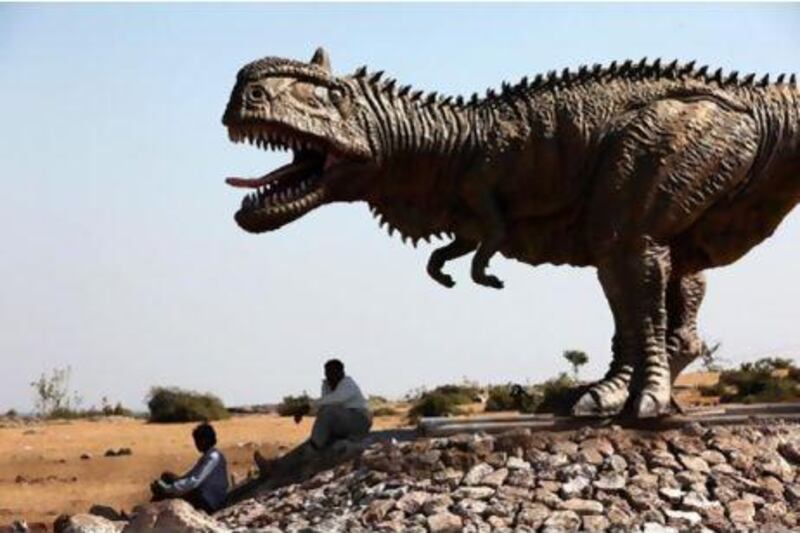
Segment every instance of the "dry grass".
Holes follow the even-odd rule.
[[[148,483],[164,470],[182,471],[189,468],[198,457],[190,434],[195,424],[151,424],[128,418],[108,418],[95,421],[79,420],[64,422],[55,421],[32,426],[0,428],[0,525],[19,519],[50,524],[61,513],[86,512],[92,504],[104,504],[128,510],[149,497]],[[219,447],[228,459],[230,471],[240,480],[252,466],[252,455],[255,448],[270,456],[299,443],[309,434],[314,419],[306,418],[297,426],[292,419],[269,415],[239,416],[214,423],[219,437]],[[375,418],[374,429],[383,429],[401,426],[403,416]],[[133,456],[104,457],[105,450],[131,447]],[[80,456],[85,453],[93,455],[91,460],[81,460]]]

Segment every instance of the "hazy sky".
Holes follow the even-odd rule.
[[[243,63],[269,54],[307,60],[319,44],[329,49],[335,71],[350,72],[363,63],[422,89],[465,95],[542,71],[644,56],[696,60],[729,70],[763,73],[800,72],[800,5],[586,5],[264,4],[258,5],[0,5],[0,410],[31,407],[30,381],[54,367],[71,365],[74,387],[90,405],[104,395],[139,409],[150,385],[174,385],[217,393],[229,404],[275,401],[285,394],[318,390],[322,361],[337,354],[367,392],[398,396],[415,387],[469,378],[484,382],[543,380],[567,368],[560,352],[571,347],[591,354],[584,376],[600,376],[608,363],[612,323],[593,269],[531,267],[496,256],[490,268],[507,282],[503,292],[476,286],[468,279],[468,258],[449,266],[459,285],[448,291],[426,277],[425,264],[433,244],[414,249],[382,231],[363,204],[327,206],[276,233],[256,236],[241,232],[231,218],[242,196],[222,183],[225,175],[259,175],[283,159],[229,141],[219,121],[237,71]],[[711,272],[700,324],[705,337],[723,342],[723,356],[731,361],[800,350],[798,262],[800,258],[800,212],[789,216],[773,237],[734,266]]]

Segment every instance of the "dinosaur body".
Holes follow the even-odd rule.
[[[230,178],[231,185],[255,188],[235,217],[242,228],[254,232],[274,230],[322,204],[335,201],[366,201],[382,224],[415,241],[446,233],[453,240],[432,253],[427,272],[445,287],[454,283],[441,269],[448,260],[474,252],[471,275],[477,283],[501,289],[502,282],[485,271],[495,253],[534,265],[545,263],[595,266],[615,320],[612,364],[607,374],[573,408],[576,415],[607,416],[627,409],[637,417],[664,415],[670,408],[671,383],[681,370],[706,349],[697,335],[696,318],[705,288],[702,270],[732,263],[771,234],[800,199],[800,96],[793,78],[772,83],[694,68],[694,64],[626,63],[538,77],[467,102],[418,93],[362,69],[350,76],[334,77],[326,54],[319,49],[310,64],[269,57],[241,69],[223,120],[232,139],[294,149],[296,161],[258,179]]]

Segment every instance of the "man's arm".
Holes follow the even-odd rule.
[[[170,494],[183,495],[199,487],[213,471],[220,462],[220,454],[217,452],[205,455],[185,476],[180,478],[171,484],[164,484],[163,487],[166,493]]]
[[[358,395],[358,389],[354,381],[349,376],[345,376],[337,385],[335,389],[326,393],[325,392],[326,387],[323,384],[323,396],[315,402],[315,407],[320,407],[328,405],[335,405],[344,403],[349,400]]]

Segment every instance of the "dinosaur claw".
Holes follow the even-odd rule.
[[[577,417],[594,417],[602,415],[602,409],[599,401],[595,394],[590,391],[584,394],[572,407],[572,414]]]
[[[491,275],[482,275],[480,276],[475,276],[473,279],[477,284],[497,289],[504,289],[504,283],[500,279],[495,276]]]
[[[455,286],[455,283],[451,276],[448,275],[441,272],[433,272],[429,274],[436,282],[443,286],[447,288],[451,288]]]
[[[655,395],[649,392],[644,392],[637,400],[635,404],[635,412],[637,417],[641,419],[646,418],[652,418],[660,416],[665,413],[669,406],[670,405],[659,402]]]

